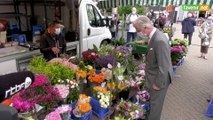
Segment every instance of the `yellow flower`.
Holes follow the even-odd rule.
[[[124,90],[126,88],[124,83],[122,81],[118,86],[118,87],[120,90]]]
[[[87,72],[86,71],[81,69],[77,69],[76,74],[76,76],[82,79],[85,79],[87,75]]]

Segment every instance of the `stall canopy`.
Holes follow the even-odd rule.
[[[209,5],[212,9],[213,4],[213,0],[103,0],[99,2],[99,7],[102,8],[112,8],[118,6],[134,5],[138,5],[142,6],[143,5],[147,6],[147,5],[151,6],[155,6],[160,5],[163,7],[165,7],[169,5],[180,6],[178,5],[189,4],[209,4]]]

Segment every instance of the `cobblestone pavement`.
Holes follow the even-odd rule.
[[[209,52],[207,56],[209,60],[205,60],[197,57],[200,56],[200,40],[198,37],[197,27],[196,26],[196,30],[193,36],[192,46],[189,47],[188,53],[186,57],[185,56],[185,61],[183,65],[177,68],[177,72],[174,78],[173,82],[170,86],[168,90],[163,109],[162,113],[161,120],[213,120],[213,118],[206,117],[205,114],[209,104],[206,100],[210,98],[213,93],[213,54],[213,48],[209,48]],[[181,33],[181,26],[182,25],[178,24],[173,25],[176,27],[175,38],[183,38],[183,35]],[[213,46],[213,43],[211,43],[211,47]]]

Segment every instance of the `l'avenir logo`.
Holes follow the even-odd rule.
[[[210,10],[210,6],[207,4],[186,4],[182,5],[182,10],[185,11],[209,11]]]

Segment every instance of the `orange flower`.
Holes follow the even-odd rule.
[[[87,72],[86,71],[81,69],[77,69],[76,74],[77,77],[84,79],[86,78]]]
[[[103,87],[99,86],[95,86],[93,89],[97,92],[99,92],[99,91],[105,94],[106,92],[107,94],[107,89]]]
[[[79,100],[78,101],[77,106],[81,112],[85,113],[91,110],[92,108],[90,105],[90,97],[89,97],[84,94],[80,94],[79,96]]]
[[[99,83],[103,82],[105,78],[104,77],[103,73],[99,73],[101,74],[93,74],[88,77],[88,80],[91,82],[95,82]]]
[[[78,105],[79,108],[81,112],[85,113],[91,110],[92,108],[90,104],[89,103],[86,103]]]
[[[87,74],[89,76],[96,74],[95,73],[95,69],[90,70]]]

